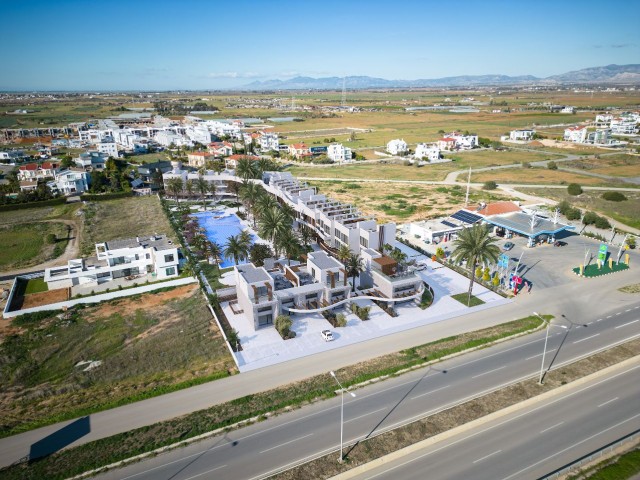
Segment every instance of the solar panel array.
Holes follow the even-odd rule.
[[[454,213],[451,217],[461,221],[468,224],[472,224],[482,219],[484,217],[462,210],[457,211],[459,212]]]
[[[459,226],[452,223],[445,220],[444,220],[440,222],[447,226],[455,228]]]

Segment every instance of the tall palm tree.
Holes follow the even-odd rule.
[[[314,239],[314,235],[311,229],[306,225],[300,224],[298,229],[298,233],[300,240],[306,251],[309,251],[309,246]]]
[[[271,195],[266,192],[267,191],[262,190],[255,202],[255,211],[259,219],[267,212],[274,209],[279,209],[279,204],[275,198]],[[283,211],[280,209],[281,213]]]
[[[222,254],[222,247],[217,243],[213,241],[209,241],[206,246],[206,250],[208,255],[213,258],[216,266],[219,266]]]
[[[245,180],[249,179],[258,178],[262,173],[258,174],[257,167],[254,161],[247,157],[241,157],[237,162],[235,175]]]
[[[178,177],[174,177],[167,181],[167,188],[169,192],[174,195],[175,199],[177,203],[179,202],[178,195],[182,192],[183,188],[183,183],[182,178]]]
[[[193,195],[195,186],[193,180],[189,179],[185,181],[184,185],[184,189],[190,199]]]
[[[240,259],[247,258],[248,254],[248,250],[245,244],[241,240],[239,235],[237,236],[230,236],[227,240],[223,253],[225,257],[233,259],[236,265],[240,263]]]
[[[265,158],[261,158],[256,162],[257,166],[260,171],[261,174],[267,171],[275,170],[274,169],[274,163],[269,159]]]
[[[230,181],[228,182],[227,182],[229,190],[235,195],[237,202],[239,199],[240,185],[238,182],[234,181]]]
[[[258,184],[251,182],[245,181],[242,185],[240,194],[241,198],[246,205],[247,211],[252,213],[253,218],[253,222],[254,228],[256,225],[256,214],[254,210],[255,204],[259,197],[261,188]]]
[[[251,235],[248,230],[243,230],[238,236],[239,240],[245,249],[246,249],[247,255],[242,258],[248,258],[248,253],[253,243],[253,240]]]
[[[215,181],[212,181],[208,183],[208,191],[212,194],[214,201],[216,200],[216,196],[218,191],[218,186]]]
[[[352,291],[355,291],[355,281],[357,276],[364,271],[364,263],[362,259],[359,254],[350,254],[345,266],[348,276],[352,277]]]
[[[284,234],[277,237],[275,243],[277,244],[278,248],[282,250],[286,256],[288,261],[288,265],[290,265],[291,258],[296,256],[301,252],[301,247],[296,236],[292,230],[287,230]]]
[[[206,194],[209,193],[210,189],[208,182],[204,179],[203,175],[199,175],[196,181],[196,186],[195,184],[196,189],[200,195],[203,205],[204,210],[206,211]]]
[[[351,255],[351,251],[349,247],[348,246],[343,244],[339,247],[337,252],[336,255],[340,262],[346,265],[347,261]]]
[[[492,238],[488,226],[477,224],[472,227],[461,230],[458,234],[458,238],[454,242],[455,250],[451,256],[455,263],[465,260],[467,261],[467,266],[470,272],[470,281],[468,293],[468,307],[470,304],[475,276],[475,268],[478,263],[496,262],[500,252],[499,247],[495,245],[496,239]]]
[[[259,222],[259,235],[263,238],[270,240],[273,246],[277,257],[280,249],[276,241],[278,237],[283,236],[289,231],[291,230],[291,220],[280,208],[275,207],[266,210],[262,212]]]

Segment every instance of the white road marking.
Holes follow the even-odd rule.
[[[298,441],[311,436],[314,434],[312,433],[306,435],[289,441],[275,446],[265,450],[259,452],[260,454],[268,452],[281,447]]]
[[[486,375],[502,369],[507,367],[505,365],[495,369],[482,373],[472,377],[472,379],[478,378],[478,377]]]
[[[492,453],[474,461],[471,463],[475,464],[492,456],[501,452],[502,452],[502,450],[498,450],[498,451]]]
[[[619,312],[615,314],[616,316],[621,315],[622,312]]]
[[[539,353],[539,354],[528,357],[524,360],[529,360],[534,358],[539,357],[543,355],[543,353]],[[550,349],[545,352],[548,354],[555,351],[557,349]]]
[[[597,406],[599,408],[615,401],[618,400],[619,397],[616,397],[603,403]]]
[[[599,322],[603,320],[602,318],[598,319],[595,321]]]
[[[522,473],[542,463],[544,463],[553,458],[563,453],[600,435],[616,428],[623,424],[633,420],[638,417],[640,417],[640,413],[636,415],[593,435],[574,444],[562,450],[557,452],[550,456],[526,467],[503,479],[504,480],[508,480],[515,477],[520,477]]]
[[[612,317],[612,315],[610,315],[606,317],[608,319]]]
[[[636,319],[636,320],[620,325],[615,327],[614,329],[618,329],[623,327],[640,321],[640,319]]]
[[[588,322],[587,325],[590,325],[594,322]]]
[[[541,434],[546,432],[563,424],[565,422],[563,421],[560,422],[552,426],[545,429],[540,432]]]
[[[594,335],[578,340],[573,342],[573,344],[576,344],[590,339],[596,337],[600,335],[600,333]]]
[[[630,309],[626,309],[625,312],[629,312],[632,310]]]
[[[410,398],[411,400],[419,398],[433,393],[444,389],[449,387],[451,385],[448,385],[441,387],[424,393]]]
[[[208,474],[212,472],[223,468],[227,466],[228,465],[222,465],[201,473],[187,478],[184,480],[191,480],[200,476]]]
[[[351,419],[347,420],[344,421],[345,424],[351,422],[365,417],[382,411],[386,409],[387,408],[381,408],[376,410],[359,416]]]

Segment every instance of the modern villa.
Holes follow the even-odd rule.
[[[96,244],[96,256],[69,260],[67,266],[61,267],[54,267],[45,269],[44,280],[50,289],[66,288],[79,285],[89,286],[102,284],[119,278],[132,279],[137,276],[150,275],[154,280],[159,280],[178,276],[179,264],[178,246],[164,235],[152,235],[152,236],[110,241]]]

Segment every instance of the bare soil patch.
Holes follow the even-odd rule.
[[[15,305],[20,305],[19,309],[25,309],[65,301],[69,299],[68,293],[68,289],[57,289],[44,292],[30,294],[20,297],[15,300]]]

